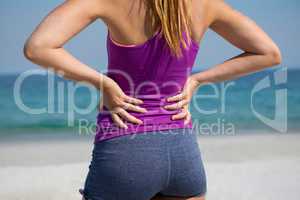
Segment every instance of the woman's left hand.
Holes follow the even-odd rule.
[[[184,124],[188,124],[191,119],[191,115],[188,108],[189,102],[191,101],[194,91],[199,87],[199,83],[193,76],[189,76],[186,82],[184,87],[180,93],[174,96],[169,97],[166,99],[168,103],[169,102],[177,102],[175,103],[164,106],[165,109],[170,110],[176,110],[181,109],[181,112],[172,116],[172,120],[175,120],[184,119]]]

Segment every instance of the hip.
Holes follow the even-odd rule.
[[[196,132],[193,129],[183,128],[170,130],[146,132],[141,134],[121,136],[95,143],[92,154],[92,160],[89,166],[89,171],[85,186],[85,191],[87,195],[104,195],[108,199],[121,199],[122,196],[131,192],[136,196],[140,196],[140,199],[148,199],[157,193],[164,195],[178,195],[187,196],[193,194],[201,194],[206,191],[206,179]],[[142,193],[140,191],[148,191]]]

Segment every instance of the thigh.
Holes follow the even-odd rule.
[[[197,140],[197,136],[191,128],[190,135],[185,135],[181,137],[178,137],[179,142],[175,146],[170,148],[170,174],[168,186],[162,190],[159,194],[162,197],[174,197],[186,199],[194,198],[199,199],[203,198],[206,192],[206,175],[199,146]]]
[[[118,151],[114,151],[106,149],[97,144],[98,145],[94,145],[92,156],[92,159],[90,164],[83,191],[83,195],[86,200],[96,200],[113,199],[117,199],[116,195],[113,190],[118,188],[117,187],[118,176],[121,172],[121,164],[119,158]]]
[[[152,200],[205,200],[205,196],[195,197],[188,198],[172,197],[161,197],[157,196],[151,199]]]
[[[164,156],[166,155],[163,148],[158,148],[144,147],[132,141],[126,141],[129,136],[123,136],[116,139],[112,139],[95,145],[93,150],[92,159],[87,177],[85,183],[84,191],[83,191],[85,199],[90,200],[108,200],[106,199],[115,200],[123,199],[134,200],[148,200],[157,193],[166,182],[167,174],[167,168],[168,164]]]

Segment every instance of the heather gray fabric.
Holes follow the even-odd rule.
[[[206,193],[206,177],[199,147],[197,141],[197,136],[194,129],[184,128],[182,129],[165,130],[158,132],[155,131],[117,137],[99,142],[94,145],[91,162],[89,166],[89,171],[85,183],[83,193],[84,197],[88,200],[150,200],[154,195],[167,196],[184,197],[201,196]]]

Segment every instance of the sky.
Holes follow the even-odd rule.
[[[0,74],[13,73],[18,73],[39,67],[25,59],[23,55],[23,46],[25,41],[34,29],[47,14],[58,5],[64,1],[60,0],[42,1],[38,0],[0,0],[0,7]],[[300,0],[227,0],[226,2],[239,11],[251,18],[268,33],[281,49],[283,60],[281,66],[287,67],[293,69],[300,69],[299,52],[300,41],[298,37],[300,28]],[[98,70],[102,70],[106,68],[107,63],[105,42],[106,36],[106,26],[99,20],[89,26],[68,42],[65,46],[66,49],[82,62]],[[231,45],[212,31],[208,31],[202,41],[193,71],[204,70],[224,61],[240,53],[240,51]]]

